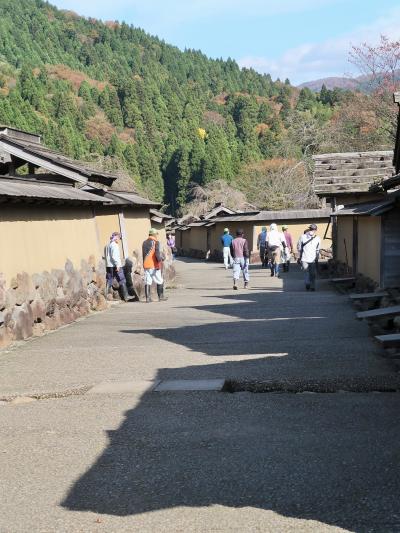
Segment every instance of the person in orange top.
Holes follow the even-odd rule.
[[[151,288],[153,281],[157,284],[157,293],[159,301],[166,300],[164,293],[164,283],[162,275],[162,263],[165,258],[161,248],[160,242],[158,240],[158,231],[152,228],[149,232],[149,237],[143,243],[142,249],[143,257],[143,264],[145,276],[145,292],[146,302],[148,303],[152,301],[151,296]]]

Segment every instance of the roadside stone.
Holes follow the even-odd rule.
[[[41,298],[35,298],[35,299],[31,304],[31,308],[33,320],[35,323],[39,322],[43,322],[46,316],[46,308],[45,304]]]
[[[106,284],[105,281],[105,276],[96,272],[94,278],[95,276],[95,280],[94,280],[97,286],[100,290],[104,289]]]
[[[12,319],[14,323],[14,335],[16,340],[23,340],[31,336],[33,332],[32,328],[33,324],[33,319],[32,310],[30,304],[25,303],[21,306],[18,306],[14,308]]]
[[[13,309],[16,304],[16,297],[15,290],[11,288],[9,288],[6,292],[5,303],[5,307],[8,309]]]
[[[65,264],[65,270],[68,274],[72,274],[70,273],[74,272],[74,267],[72,262],[68,259]]]
[[[66,273],[64,270],[58,269],[54,269],[51,271],[51,275],[52,277],[57,279],[57,286],[58,288],[63,287],[65,276],[66,278]]]
[[[72,323],[74,321],[74,317],[72,312],[68,307],[64,307],[66,308],[60,309],[60,318],[61,322],[63,325]]]
[[[16,289],[18,286],[18,282],[16,277],[12,277],[14,278],[11,278],[9,285],[11,289]]]
[[[45,302],[49,302],[57,297],[57,284],[58,286],[57,277],[53,276],[48,272],[43,272],[42,282],[39,288],[39,292],[40,296]]]
[[[35,288],[32,282],[31,278],[26,272],[22,272],[17,275],[17,286],[15,290],[16,305],[21,305],[25,302],[30,302],[34,300],[35,296]]]
[[[0,326],[0,348],[4,348],[10,345],[13,340],[13,336],[12,333],[9,328],[8,328],[3,325],[4,326]]]
[[[102,294],[98,293],[95,297],[95,300],[93,304],[93,309],[97,311],[102,311],[108,308],[107,303],[107,302],[105,298]]]
[[[43,335],[46,329],[44,322],[40,322],[42,323],[34,323],[32,327],[32,333],[34,337],[39,337]]]

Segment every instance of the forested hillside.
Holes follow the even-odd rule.
[[[199,51],[177,49],[139,29],[117,22],[105,23],[58,10],[42,0],[0,0],[0,122],[42,134],[46,144],[78,159],[93,160],[106,158],[108,163],[128,171],[139,188],[153,198],[165,202],[172,212],[180,211],[188,201],[192,182],[207,187],[214,179],[239,184],[246,191],[246,167],[270,159],[296,160],[324,145],[332,146],[332,138],[328,127],[335,126],[342,144],[350,132],[361,142],[366,133],[364,122],[347,116],[338,119],[351,95],[346,91],[324,89],[316,95],[308,89],[296,90],[288,82],[272,81],[270,75],[261,75],[252,70],[239,68],[235,61],[210,60]],[[367,142],[390,143],[390,133],[380,132],[377,138]]]

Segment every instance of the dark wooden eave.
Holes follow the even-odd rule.
[[[0,133],[0,164],[12,162],[20,166],[27,162],[37,167],[41,167],[54,174],[60,175],[80,184],[84,184],[93,181],[109,186],[118,178],[115,175],[94,169],[84,164],[69,158],[38,143],[33,143],[25,140],[15,139],[7,135]]]

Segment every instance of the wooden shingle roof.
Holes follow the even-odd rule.
[[[313,188],[315,193],[319,196],[327,196],[361,192],[368,192],[371,186],[385,178],[388,178],[394,174],[393,159],[393,151],[371,151],[369,152],[361,152],[339,153],[322,154],[313,156],[314,165],[313,182]]]
[[[37,203],[66,204],[86,204],[90,203],[97,204],[102,204],[111,203],[111,200],[94,195],[70,185],[55,183],[45,183],[29,179],[15,178],[10,179],[4,178],[0,178],[0,203],[20,202]]]

